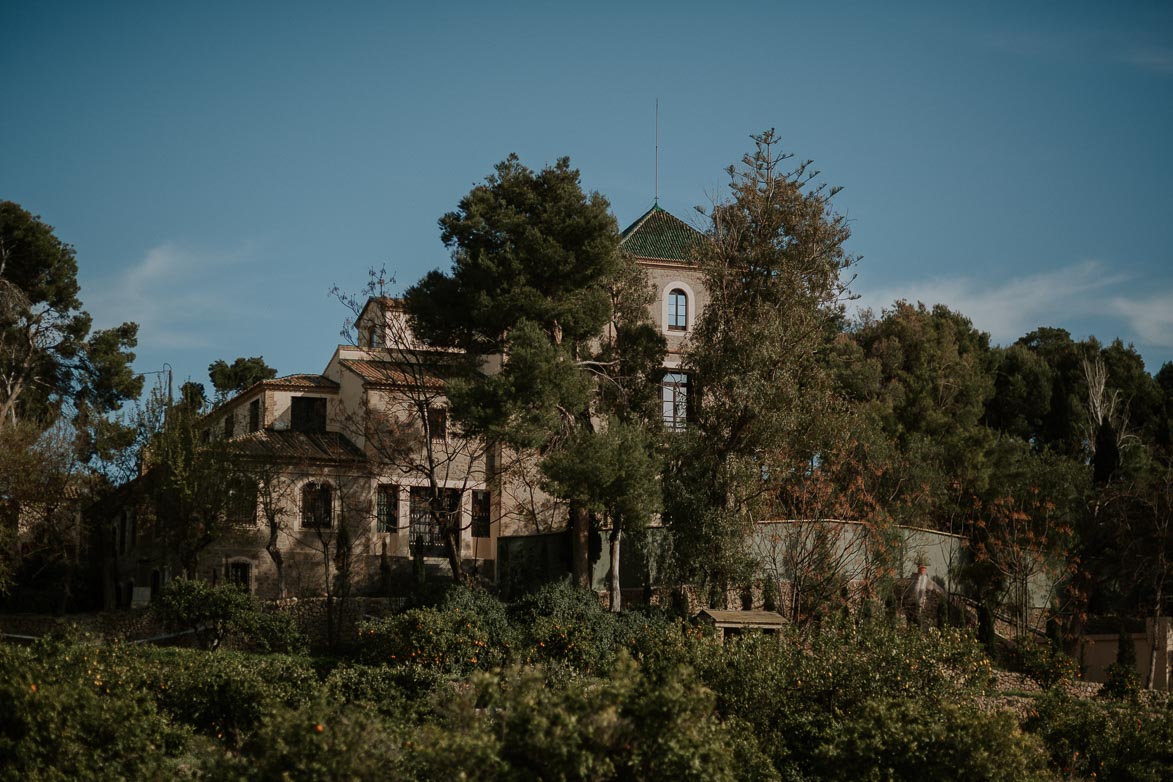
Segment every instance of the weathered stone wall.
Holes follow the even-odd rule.
[[[132,640],[154,637],[164,632],[151,611],[143,610],[130,611],[107,611],[91,614],[76,614],[64,616],[57,616],[38,614],[10,614],[0,615],[0,633],[7,635],[36,637],[69,632],[89,633],[109,639]]]

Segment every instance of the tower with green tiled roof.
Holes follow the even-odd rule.
[[[621,245],[637,258],[688,263],[692,261],[692,254],[695,247],[702,239],[702,234],[691,226],[655,204],[621,233]]]
[[[704,234],[660,207],[657,202],[621,233],[621,246],[632,255],[645,274],[654,295],[649,305],[649,316],[654,326],[665,338],[667,350],[661,391],[664,423],[670,430],[684,427],[688,408],[689,374],[682,364],[683,352],[688,338],[708,300],[703,271],[696,262],[697,251],[705,240]]]

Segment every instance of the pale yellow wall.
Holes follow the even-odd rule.
[[[290,594],[306,594],[320,588],[322,571],[313,530],[301,530],[300,488],[307,480],[329,480],[336,488],[335,503],[348,505],[348,527],[359,536],[355,547],[368,571],[384,551],[391,557],[410,557],[408,536],[411,486],[426,484],[425,476],[402,471],[397,465],[385,465],[363,475],[341,475],[336,467],[307,465],[289,467],[285,502],[284,528],[279,544],[286,555]],[[537,456],[497,452],[498,475],[488,475],[484,455],[471,456],[459,441],[450,439],[444,446],[455,454],[440,485],[463,490],[461,548],[464,559],[495,561],[498,537],[565,529],[568,508],[542,490]],[[222,413],[235,415],[234,436],[247,432],[249,401],[261,399],[263,428],[288,429],[291,425],[291,401],[294,396],[327,398],[327,428],[343,434],[361,449],[368,450],[365,434],[369,410],[385,410],[409,421],[419,417],[410,401],[390,390],[365,386],[361,377],[341,366],[342,359],[385,360],[393,357],[394,349],[339,345],[322,374],[340,385],[336,391],[321,389],[286,390],[264,386],[231,402]],[[653,322],[667,337],[670,352],[665,366],[679,366],[681,348],[708,302],[700,272],[695,267],[667,262],[641,262],[657,295],[649,311]],[[268,529],[260,513],[255,528],[240,528],[208,551],[200,569],[219,568],[234,558],[252,563],[256,592],[269,595],[276,574],[264,547]],[[382,323],[384,344],[403,344],[405,327],[401,312],[370,305],[356,324],[362,341],[371,324]],[[376,487],[383,482],[399,486],[398,523],[394,532],[378,533],[375,509]],[[471,489],[490,489],[492,508],[489,539],[472,538],[471,529]],[[666,296],[676,286],[689,294],[689,330],[683,333],[666,329]],[[223,434],[223,415],[208,420],[213,437]],[[493,356],[483,364],[486,372],[500,371],[501,356]],[[355,574],[359,585],[378,575],[365,571]]]
[[[653,322],[668,340],[669,357],[665,364],[675,367],[679,362],[679,355],[687,337],[698,321],[700,314],[708,303],[708,299],[701,272],[693,266],[657,263],[648,261],[641,261],[640,265],[645,269],[656,296],[649,308]],[[673,288],[682,288],[689,296],[688,308],[689,330],[682,332],[667,329],[667,295]]]

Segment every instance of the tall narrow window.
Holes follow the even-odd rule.
[[[367,334],[367,346],[372,349],[377,349],[382,347],[382,335],[380,330],[375,324],[369,327]]]
[[[329,484],[323,483],[307,483],[302,490],[302,517],[301,524],[302,528],[328,528],[332,526],[332,509],[333,503],[332,490]]]
[[[471,518],[471,533],[474,538],[490,538],[491,502],[491,496],[489,490],[473,490],[472,495]]]
[[[444,440],[447,436],[447,412],[445,408],[432,406],[427,408],[427,421],[429,433],[432,440]]]
[[[255,482],[242,477],[228,481],[225,509],[226,520],[231,524],[245,526],[255,526],[257,518],[258,487]]]
[[[376,507],[377,513],[377,531],[381,533],[395,532],[398,525],[398,486],[386,484],[382,484],[377,487]]]
[[[255,432],[260,430],[260,400],[256,399],[249,403],[248,411],[249,421],[249,432]]]
[[[233,437],[234,431],[235,417],[234,412],[230,411],[227,414],[224,420],[224,438],[229,439]]]
[[[686,425],[688,401],[688,374],[677,372],[669,372],[664,375],[662,382],[662,415],[665,426],[671,430],[679,431],[684,429]]]
[[[686,331],[688,326],[688,296],[682,289],[674,289],[669,293],[668,304],[668,329],[674,331]]]

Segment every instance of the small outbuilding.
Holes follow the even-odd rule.
[[[723,641],[727,636],[740,634],[746,631],[753,630],[773,634],[778,633],[786,621],[782,615],[774,611],[756,610],[721,610],[705,608],[698,613],[697,618],[700,622],[716,627],[719,638]]]

